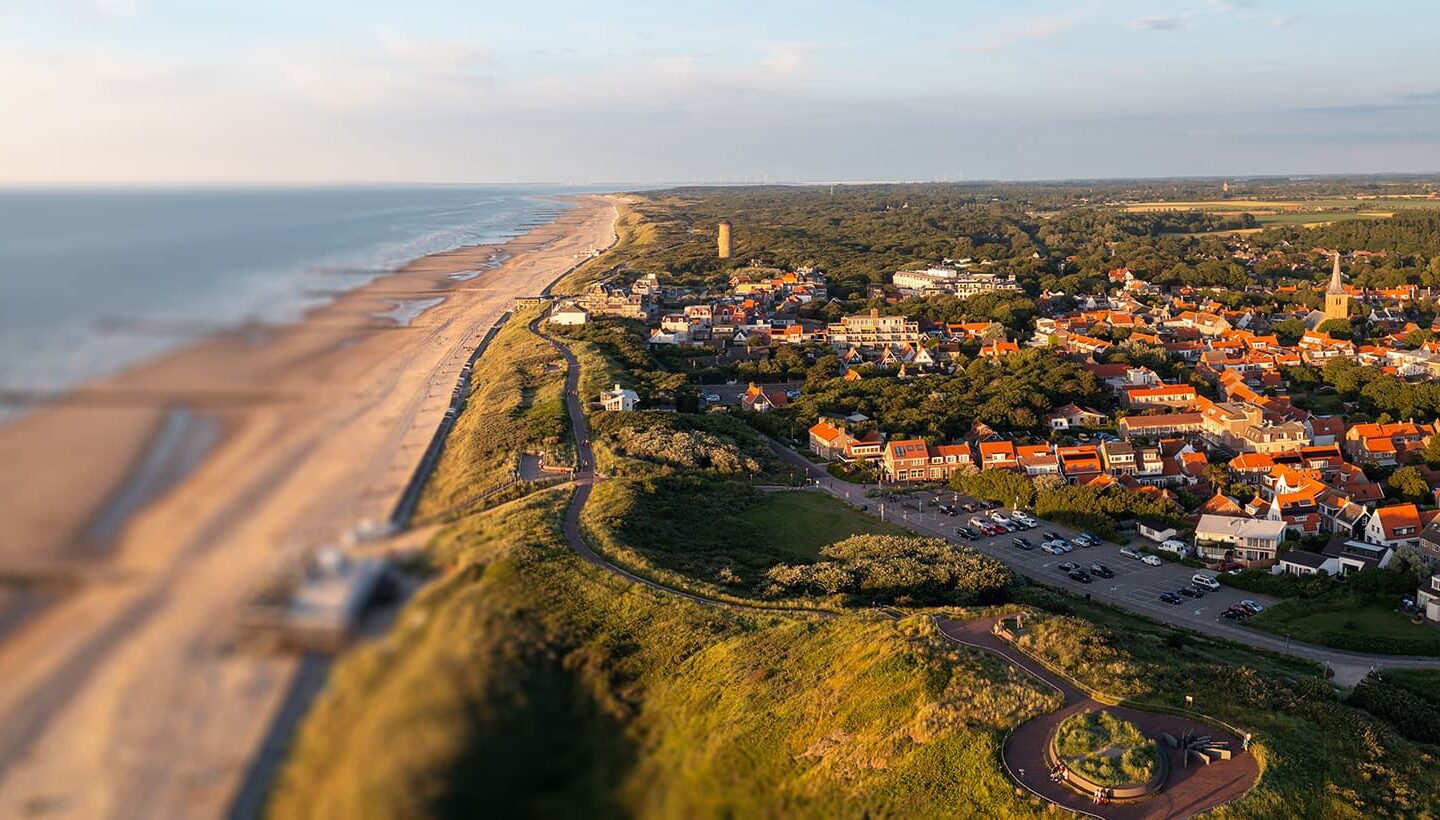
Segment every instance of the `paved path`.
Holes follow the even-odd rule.
[[[1269,604],[1272,598],[1225,587],[1201,600],[1174,606],[1158,601],[1158,594],[1185,585],[1194,570],[1174,562],[1151,568],[1119,555],[1114,544],[1054,557],[1040,551],[1020,551],[1010,546],[1012,535],[984,538],[972,544],[982,552],[1005,561],[1013,571],[1046,585],[1085,595],[1161,622],[1263,649],[1328,665],[1334,672],[1337,684],[1351,687],[1373,669],[1390,668],[1440,669],[1440,658],[1359,653],[1313,645],[1220,619],[1219,611],[1242,598],[1251,598]],[[838,479],[794,450],[772,440],[772,449],[781,459],[806,472],[822,490],[852,503],[864,504],[873,515],[878,511],[878,502],[865,498],[867,487]],[[954,529],[969,518],[968,514],[957,517],[906,510],[892,503],[885,518],[902,524],[918,532],[958,542]],[[1055,568],[1060,562],[1073,561],[1085,566],[1098,558],[1117,573],[1117,578],[1109,581],[1096,578],[1092,584],[1075,583]],[[1042,522],[1042,529],[1053,530],[1069,538],[1079,532],[1050,522]],[[945,490],[938,495],[948,501],[952,494]]]
[[[1034,793],[1051,802],[1080,813],[1115,820],[1140,820],[1191,816],[1235,800],[1247,793],[1260,774],[1255,756],[1241,752],[1241,738],[1196,720],[1099,703],[1072,683],[1056,675],[989,631],[998,618],[963,621],[936,619],[941,632],[955,642],[992,653],[1021,668],[1060,693],[1064,701],[1061,708],[1024,723],[1009,736],[1001,753],[1008,775]],[[1050,780],[1044,754],[1051,735],[1060,722],[1074,714],[1103,708],[1137,725],[1147,737],[1157,737],[1165,731],[1177,737],[1187,730],[1228,742],[1237,755],[1230,760],[1185,768],[1179,751],[1161,747],[1171,767],[1164,789],[1159,794],[1133,802],[1096,806],[1090,798],[1067,786]]]

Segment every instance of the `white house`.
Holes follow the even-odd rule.
[[[1298,576],[1313,575],[1319,573],[1330,575],[1336,574],[1338,567],[1337,557],[1301,550],[1292,549],[1280,558],[1278,565],[1282,573]]]
[[[1431,623],[1440,623],[1440,571],[1428,578],[1428,586],[1422,586],[1418,591],[1416,599],[1417,605]]]
[[[1376,509],[1365,526],[1364,539],[1370,543],[1393,548],[1406,545],[1418,546],[1421,532],[1419,511],[1414,503],[1394,504]]]
[[[559,325],[585,325],[589,320],[590,312],[573,302],[564,302],[555,306],[552,310],[549,318],[550,322]]]
[[[1195,535],[1197,551],[1200,557],[1209,560],[1223,560],[1231,552],[1235,561],[1246,564],[1274,561],[1286,531],[1286,522],[1205,514],[1201,516],[1196,528]]]
[[[626,412],[633,411],[638,403],[639,397],[635,391],[621,388],[618,383],[610,390],[600,393],[600,401],[604,410]]]

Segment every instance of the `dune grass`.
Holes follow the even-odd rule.
[[[1155,776],[1159,765],[1156,746],[1132,723],[1117,717],[1106,709],[1073,714],[1060,723],[1055,732],[1055,751],[1071,769],[1096,784],[1113,787],[1146,784]]]
[[[523,451],[543,453],[547,464],[572,465],[575,455],[564,404],[565,370],[561,356],[547,341],[532,333],[527,326],[538,314],[534,311],[518,311],[496,336],[473,370],[470,394],[421,497],[416,517],[423,520],[480,502],[480,496],[513,480]]]
[[[501,816],[704,817],[970,816],[977,805],[993,817],[1033,816],[1041,806],[1017,794],[993,762],[1003,731],[1055,705],[1053,695],[999,660],[958,650],[921,618],[899,623],[857,615],[821,622],[715,610],[634,586],[579,560],[561,543],[557,519],[567,492],[556,488],[466,518],[445,529],[437,555],[443,574],[406,606],[390,635],[343,658],[301,731],[268,809],[272,818]]]

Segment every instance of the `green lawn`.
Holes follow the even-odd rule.
[[[1342,593],[1333,593],[1317,598],[1288,600],[1271,607],[1248,622],[1250,626],[1308,642],[1345,650],[1407,655],[1440,655],[1440,630],[1421,624],[1415,624],[1396,610],[1389,596],[1378,598],[1361,597]]]
[[[824,546],[856,534],[903,534],[907,532],[897,526],[884,522],[826,495],[816,492],[795,491],[771,493],[763,500],[736,516],[755,526],[763,535],[771,548],[800,560],[815,560]]]

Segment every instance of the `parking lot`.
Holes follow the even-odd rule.
[[[987,517],[988,513],[959,511],[955,517],[938,511],[938,504],[959,505],[977,502],[959,493],[931,491],[904,494],[883,502],[885,518],[920,532],[975,546],[982,553],[1001,559],[1020,574],[1040,582],[1137,611],[1209,631],[1239,629],[1235,622],[1219,617],[1224,610],[1246,598],[1269,606],[1274,599],[1225,586],[1221,575],[1221,590],[1205,592],[1201,598],[1181,597],[1179,605],[1160,600],[1160,594],[1191,586],[1191,577],[1197,572],[1217,574],[1168,561],[1155,567],[1121,554],[1119,545],[1106,542],[1094,548],[1078,548],[1059,556],[1040,549],[1047,532],[1053,532],[1069,540],[1080,531],[1041,520],[1035,529],[965,541],[956,534],[957,527],[969,525],[971,516]],[[1090,584],[1071,579],[1059,566],[1072,561],[1088,571],[1092,561],[1109,567],[1116,577],[1107,579],[1092,575]],[[1025,537],[1036,547],[1029,551],[1012,545],[1016,535]],[[879,499],[866,499],[872,510],[878,511]]]

